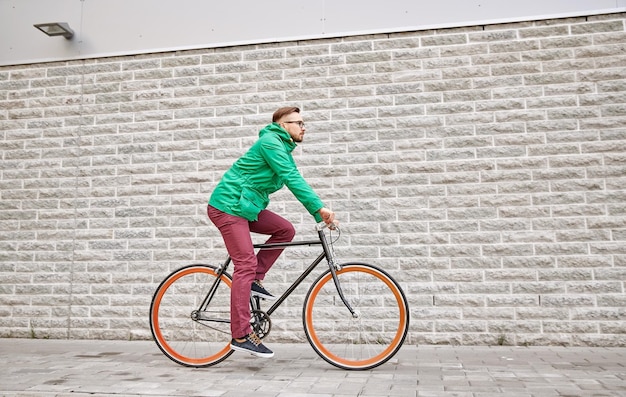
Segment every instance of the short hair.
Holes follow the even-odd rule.
[[[277,110],[274,113],[272,118],[272,122],[276,122],[281,119],[285,116],[292,113],[297,112],[295,113],[300,113],[300,109],[297,107],[282,107]]]

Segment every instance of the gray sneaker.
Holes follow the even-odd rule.
[[[231,341],[230,346],[232,350],[250,353],[259,357],[266,358],[270,358],[274,356],[273,352],[265,346],[263,344],[258,336],[253,332],[245,337],[245,341],[241,342],[236,341],[234,338]]]

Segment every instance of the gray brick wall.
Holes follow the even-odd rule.
[[[626,14],[613,14],[555,20],[245,46],[5,67],[0,67],[0,123],[2,162],[0,185],[0,337],[124,339],[149,339],[147,315],[152,293],[161,279],[173,269],[194,262],[219,263],[225,254],[220,237],[206,217],[206,201],[219,176],[252,142],[277,106],[300,105],[308,127],[306,142],[295,151],[302,172],[345,225],[336,250],[342,260],[368,261],[382,266],[402,282],[411,304],[412,323],[408,343],[626,346]],[[299,315],[305,288],[301,287],[274,316],[273,341],[304,341]],[[310,250],[289,251],[268,276],[267,286],[279,293],[306,263]],[[288,191],[276,193],[271,207],[295,222],[300,237],[310,238],[313,221]]]

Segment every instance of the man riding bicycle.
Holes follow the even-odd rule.
[[[303,139],[306,129],[298,107],[282,107],[274,112],[271,123],[259,131],[259,138],[247,152],[237,160],[223,176],[211,195],[207,211],[210,219],[220,231],[227,250],[234,264],[231,292],[231,349],[248,352],[260,357],[269,358],[275,354],[266,347],[252,330],[250,324],[250,295],[270,300],[276,298],[264,288],[261,282],[281,253],[283,249],[261,250],[255,254],[250,232],[270,235],[266,243],[290,242],[296,233],[293,225],[281,216],[266,209],[269,203],[269,195],[286,186],[316,220],[332,226],[335,222],[335,213],[327,208],[299,172],[291,153]]]

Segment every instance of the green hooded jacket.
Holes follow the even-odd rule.
[[[266,208],[269,203],[269,195],[279,190],[285,185],[304,206],[317,222],[323,221],[318,211],[325,205],[299,172],[292,156],[292,152],[296,146],[288,133],[276,123],[268,125],[259,132],[259,138],[247,152],[235,162],[223,176],[211,195],[208,204],[228,214],[242,217],[250,221],[257,221],[259,212]]]

